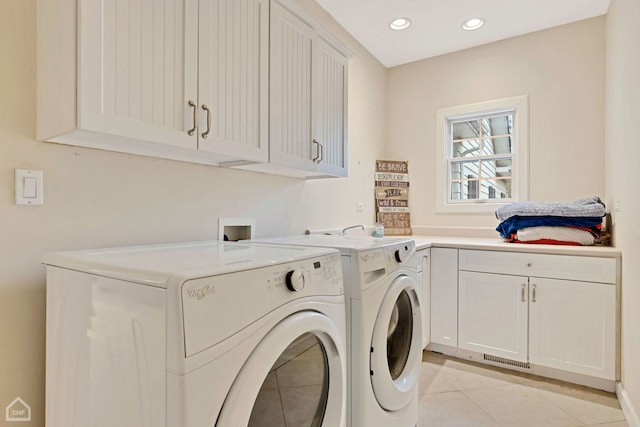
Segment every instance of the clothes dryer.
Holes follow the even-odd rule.
[[[332,427],[345,425],[346,385],[345,310],[340,253],[327,249],[212,242],[178,244],[52,253],[43,258],[47,268],[46,424],[50,427],[195,427],[278,426],[299,425]]]
[[[418,412],[417,407],[419,374],[422,357],[422,319],[420,303],[421,275],[420,258],[415,255],[415,244],[412,239],[359,237],[328,235],[306,235],[269,239],[270,243],[277,242],[283,244],[340,249],[347,302],[347,340],[349,373],[347,423],[354,427],[413,427],[417,425]]]

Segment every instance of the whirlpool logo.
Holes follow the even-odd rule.
[[[199,287],[186,290],[187,294],[189,298],[198,300],[199,301],[208,296],[216,293],[215,286],[211,285],[204,285]]]

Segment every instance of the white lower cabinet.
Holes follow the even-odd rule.
[[[430,343],[439,344],[455,347],[458,345],[458,249],[431,247],[430,304],[431,321],[430,330]]]
[[[430,253],[431,249],[427,248],[428,249],[423,249],[417,252],[420,258],[422,275],[421,297],[422,295],[421,304],[423,338],[423,350],[429,344],[430,338],[430,332],[431,324],[430,320],[431,316],[430,312],[431,310],[430,304],[431,294],[431,260]]]
[[[458,324],[458,348],[510,360],[613,381],[616,377],[616,304],[615,259],[579,257],[565,257],[558,255],[488,252],[460,250]],[[565,270],[556,275],[566,278],[542,277],[526,275],[527,271],[540,272],[554,270],[563,261],[567,261]],[[602,274],[590,275],[583,269],[572,271],[573,265],[588,265]],[[512,273],[521,266],[522,275],[500,274],[501,265],[509,265]],[[586,277],[597,277],[607,283],[584,281]],[[485,271],[468,271],[471,267]],[[568,280],[572,276],[584,280]],[[609,269],[612,262],[615,269]]]
[[[607,379],[616,379],[616,286],[612,284],[593,283],[531,277],[529,284],[529,359],[532,364],[550,367]]]
[[[527,341],[528,307],[526,295],[527,289],[527,278],[505,275],[460,271],[459,276],[459,348],[479,352],[526,363],[528,355],[527,348]]]

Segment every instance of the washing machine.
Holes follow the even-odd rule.
[[[346,314],[340,253],[332,249],[243,244],[224,242],[193,242],[176,244],[51,253],[43,258],[47,268],[46,419],[47,427],[159,427],[316,426],[333,427],[346,425]]]
[[[419,375],[422,356],[422,319],[420,303],[421,269],[421,259],[415,254],[415,243],[412,239],[325,235],[304,235],[267,240],[287,245],[336,248],[340,249],[347,302],[347,339],[349,380],[348,391],[347,424],[354,427],[413,427],[417,425],[417,408]]]

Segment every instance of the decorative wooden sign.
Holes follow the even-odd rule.
[[[375,185],[376,213],[376,221],[380,224],[384,225],[385,231],[385,235],[411,235],[409,200],[409,186],[408,165],[408,161],[394,161],[376,160]]]

